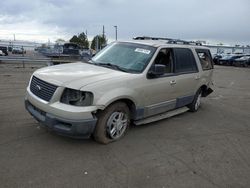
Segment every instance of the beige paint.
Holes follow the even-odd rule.
[[[71,119],[78,119],[91,118],[93,114],[90,114],[98,109],[102,110],[114,101],[121,99],[129,99],[133,101],[138,109],[156,105],[168,101],[175,101],[176,98],[183,96],[194,95],[199,88],[204,84],[209,86],[211,83],[212,74],[213,70],[206,71],[202,71],[200,63],[197,63],[199,71],[198,73],[186,74],[153,79],[147,79],[147,73],[154,60],[156,53],[142,74],[136,74],[126,73],[106,68],[79,62],[71,64],[60,65],[44,68],[39,70],[34,73],[35,76],[45,81],[59,86],[52,99],[49,103],[40,99],[32,94],[28,86],[27,91],[27,99],[35,106],[46,112],[51,113],[60,117],[65,117]],[[79,90],[92,92],[94,95],[94,99],[93,106],[87,107],[77,107],[60,103],[60,98],[65,87]],[[196,55],[195,50],[196,46],[171,45],[155,41],[146,41],[140,42],[136,41],[135,43],[142,43],[158,47],[158,51],[162,48],[176,48],[181,47],[190,48],[194,53],[196,61],[199,62],[198,56]],[[171,81],[175,80],[177,84],[171,85]],[[197,48],[205,48],[199,46]]]

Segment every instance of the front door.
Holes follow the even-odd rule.
[[[145,107],[145,117],[151,116],[157,114],[162,113],[175,108],[176,104],[176,100],[175,96],[174,87],[175,83],[172,83],[173,73],[173,50],[169,48],[164,48],[159,51],[159,52],[155,59],[153,64],[161,64],[166,66],[165,69],[165,74],[161,76],[152,78],[148,78],[144,87]]]

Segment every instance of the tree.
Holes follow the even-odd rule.
[[[78,36],[76,35],[75,35],[69,40],[70,42],[78,44],[79,46],[88,48],[89,47],[89,43],[87,37],[83,31],[82,34],[81,32]]]
[[[54,42],[58,44],[65,43],[65,40],[60,38],[59,38]]]
[[[106,36],[104,35],[96,35],[93,39],[91,45],[91,49],[95,49],[97,50],[102,49],[105,45],[106,47],[107,41]],[[96,46],[97,45],[99,46]]]
[[[69,41],[74,43],[78,43],[79,41],[77,36],[75,34]]]

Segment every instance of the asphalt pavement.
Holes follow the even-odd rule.
[[[168,119],[142,126],[132,127],[122,140],[108,145],[100,145],[91,139],[85,140],[78,140],[62,137],[43,129],[28,113],[24,108],[24,100],[25,92],[31,73],[40,66],[30,65],[23,69],[21,65],[7,64],[0,63],[0,187],[6,188],[23,187],[42,187],[90,187],[115,188],[124,187],[161,188],[166,187],[189,188],[213,187],[220,188],[250,188],[250,68],[243,68],[216,66],[214,73],[214,93],[202,100],[202,105],[199,111],[195,113],[188,112]]]

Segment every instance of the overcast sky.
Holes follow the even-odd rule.
[[[8,0],[1,1],[0,10],[0,39],[13,39],[13,33],[17,39],[21,39],[35,41],[53,41],[58,38],[62,38],[68,40],[73,35],[87,30],[89,38],[102,32],[102,25],[105,25],[106,35],[110,41],[115,38],[115,32],[114,25],[118,25],[118,39],[131,39],[132,37],[141,35],[146,36],[156,36],[186,39],[195,39],[206,40],[217,43],[220,42],[227,43],[250,44],[250,0],[136,0],[40,0]]]

